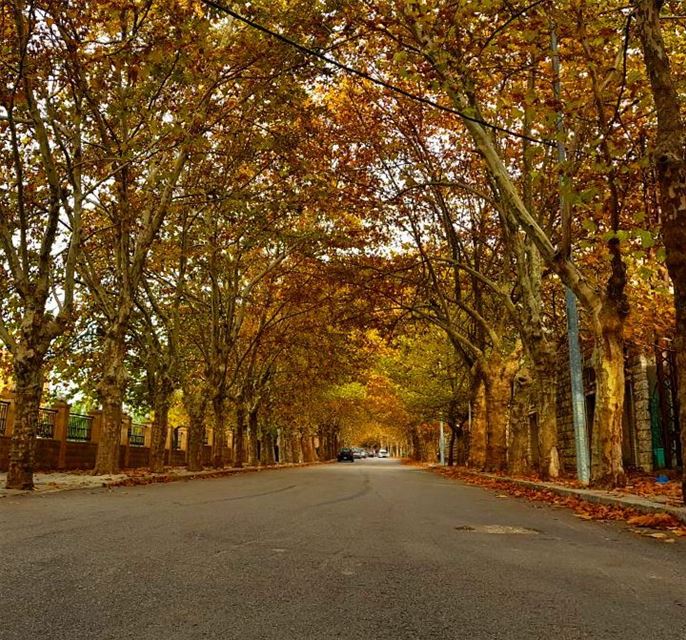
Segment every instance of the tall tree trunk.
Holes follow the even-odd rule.
[[[538,431],[539,473],[542,479],[553,479],[559,477],[560,471],[560,463],[558,445],[557,404],[556,354],[551,345],[545,345],[535,351],[533,355],[537,404],[536,402]]]
[[[259,461],[258,460],[258,409],[254,408],[249,411],[248,416],[249,438],[249,458],[248,462],[249,466],[257,466]]]
[[[416,461],[422,461],[424,456],[423,446],[422,443],[417,426],[413,425],[411,428],[411,436],[412,454],[412,458]]]
[[[468,462],[469,466],[479,470],[484,470],[486,463],[486,411],[485,386],[481,373],[478,373],[473,385],[471,397],[471,424],[469,446],[469,453]]]
[[[33,471],[35,455],[36,439],[43,382],[43,375],[42,362],[33,361],[15,358],[14,371],[16,381],[14,429],[10,445],[9,460],[9,467],[6,482],[6,489],[33,489]]]
[[[455,448],[457,437],[457,427],[451,424],[450,429],[451,433],[450,434],[449,446],[448,455],[447,466],[454,466],[455,454]]]
[[[484,381],[486,420],[486,470],[495,472],[507,470],[507,433],[509,421],[509,408],[512,392],[512,380],[514,372],[511,366],[498,355],[492,354],[482,366]]]
[[[593,451],[591,480],[594,484],[600,486],[623,486],[627,483],[622,461],[622,437],[625,385],[623,324],[621,319],[605,305],[594,316],[593,323],[595,338],[595,354],[596,390],[595,409],[593,421],[593,440],[598,443],[598,449]]]
[[[461,466],[468,465],[469,447],[469,435],[465,427],[465,422],[460,423],[462,424],[456,426],[455,458],[455,464]]]
[[[263,463],[268,466],[271,466],[275,464],[274,446],[274,439],[273,435],[271,431],[267,431],[263,436],[262,459]]]
[[[184,387],[183,400],[184,407],[189,418],[188,441],[188,469],[191,471],[198,471],[203,469],[205,429],[206,396],[204,388],[193,387]]]
[[[635,0],[637,27],[656,108],[658,125],[653,157],[659,184],[661,216],[661,234],[665,246],[667,268],[673,284],[676,319],[674,344],[676,351],[678,378],[679,420],[681,435],[683,470],[682,485],[684,501],[686,505],[686,127],[681,110],[681,104],[661,30],[660,13],[663,4],[662,0]]]
[[[284,429],[280,429],[279,448],[279,461],[282,463],[288,463],[292,462],[292,453],[291,449],[290,436],[286,433]]]
[[[517,475],[525,475],[530,471],[529,434],[529,397],[528,388],[531,382],[527,377],[518,376],[510,412],[510,425],[508,459],[508,472]]]
[[[243,467],[245,460],[245,408],[242,401],[238,401],[236,408],[236,427],[234,449],[234,455],[233,466],[239,468]]]
[[[151,442],[149,456],[149,462],[150,470],[154,473],[160,473],[164,471],[164,460],[165,450],[168,432],[168,417],[173,391],[173,386],[170,380],[158,379],[154,395],[154,417],[151,434]]]
[[[216,468],[224,468],[226,461],[227,438],[226,423],[226,399],[220,396],[215,396],[212,401],[214,418],[214,433],[212,453],[212,466]]]
[[[303,462],[303,451],[301,443],[301,436],[297,431],[293,431],[290,438],[291,446],[292,458],[292,462],[298,464]]]
[[[98,386],[98,391],[102,409],[102,426],[97,451],[94,475],[113,474],[119,472],[119,462],[123,408],[123,401],[127,379],[125,364],[126,347],[125,340],[125,325],[116,323],[105,338],[103,375]]]
[[[203,467],[203,454],[205,430],[204,419],[204,415],[195,413],[189,416],[188,445],[188,471],[200,471]]]
[[[299,446],[301,453],[302,451],[302,456],[300,462],[310,462],[309,440],[307,435],[301,432],[299,438]]]

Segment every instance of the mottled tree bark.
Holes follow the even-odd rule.
[[[471,400],[471,422],[468,463],[469,466],[478,470],[483,470],[486,465],[486,406],[484,382],[479,373],[473,384]]]
[[[234,450],[234,454],[233,467],[242,468],[245,463],[245,431],[246,427],[245,422],[245,408],[242,402],[238,402],[236,409],[236,424]]]
[[[634,0],[637,27],[657,113],[657,133],[653,158],[659,183],[661,218],[661,233],[666,252],[666,264],[673,284],[676,318],[674,342],[678,373],[679,421],[681,432],[683,470],[682,485],[684,501],[686,505],[686,127],[682,113],[680,98],[671,68],[670,59],[661,33],[660,11],[663,4],[662,0]]]
[[[195,414],[189,416],[188,445],[188,469],[191,471],[200,471],[203,467],[203,453],[205,429],[204,420],[204,416]]]
[[[516,381],[510,413],[509,445],[508,452],[508,472],[517,475],[525,475],[530,471],[529,436],[529,397],[527,390],[532,381],[523,375],[519,375]]]
[[[212,446],[212,466],[216,468],[223,468],[226,463],[227,435],[226,416],[226,403],[224,397],[215,396],[212,401],[214,418],[214,436]]]
[[[205,389],[193,386],[189,389],[188,386],[184,388],[183,399],[184,407],[189,418],[188,439],[188,469],[192,471],[200,471],[203,467],[203,459],[205,432],[205,423],[207,403]]]
[[[249,411],[248,416],[249,440],[249,449],[248,462],[249,466],[257,466],[258,462],[258,408],[254,408]]]
[[[507,467],[507,433],[509,421],[509,407],[511,398],[514,369],[513,363],[506,362],[498,355],[492,354],[482,366],[485,396],[486,426],[486,453],[485,468],[489,471],[505,471]]]
[[[262,460],[265,465],[270,466],[275,465],[274,437],[271,431],[266,431],[263,435]]]
[[[626,480],[622,458],[622,426],[625,387],[623,326],[619,317],[606,309],[598,313],[594,319],[595,348],[596,396],[593,424],[594,440],[599,444],[593,452],[591,480],[596,486],[625,486]]]
[[[15,360],[14,369],[16,386],[15,397],[15,419],[9,455],[9,465],[6,485],[7,489],[33,489],[33,472],[38,421],[43,382],[42,365],[24,360]]]
[[[282,429],[280,435],[280,448],[279,452],[280,458],[280,462],[285,463],[289,463],[293,461],[291,442],[290,435],[288,434]]]
[[[449,442],[448,453],[447,466],[454,466],[455,456],[455,449],[457,437],[457,428],[451,425],[450,430],[450,437]]]
[[[171,399],[173,392],[173,385],[170,379],[165,379],[161,377],[156,383],[156,388],[154,394],[154,418],[151,431],[151,439],[149,457],[149,462],[150,470],[155,473],[161,473],[164,469],[164,460],[165,450],[168,432],[168,425],[169,411],[171,404]]]
[[[424,448],[416,425],[411,426],[411,438],[412,454],[412,458],[417,461],[422,461],[424,458]]]
[[[539,461],[538,470],[542,479],[553,479],[558,477],[560,473],[560,464],[558,447],[557,402],[556,353],[549,345],[544,345],[538,351],[533,361],[534,382],[537,401],[536,405],[538,426],[538,443]]]
[[[124,394],[127,381],[127,375],[125,365],[126,346],[125,339],[125,325],[116,323],[106,337],[103,353],[103,372],[98,388],[99,397],[102,407],[102,426],[97,451],[94,475],[109,474],[116,474],[119,470],[119,454],[120,450]]]

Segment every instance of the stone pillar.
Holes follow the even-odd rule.
[[[88,415],[92,416],[91,435],[91,442],[97,444],[99,443],[102,429],[102,410],[92,410]]]
[[[150,424],[146,424],[143,429],[144,439],[144,447],[147,447],[149,450],[151,446],[152,427]]]
[[[179,427],[179,445],[184,454],[184,464],[188,463],[188,427]]]
[[[645,471],[649,472],[653,470],[653,449],[650,410],[650,390],[647,372],[648,366],[648,361],[645,355],[639,354],[632,359],[631,366],[631,376],[634,406],[633,407],[634,424],[636,439],[636,456],[639,466]]]
[[[57,462],[57,469],[64,469],[66,465],[66,458],[67,438],[69,418],[70,408],[68,404],[64,401],[58,401],[52,407],[57,410],[55,418],[53,439],[58,440],[60,444]]]
[[[165,460],[165,464],[170,465],[172,464],[172,447],[173,431],[174,431],[173,427],[168,427],[165,444],[165,452],[164,456]]]
[[[15,414],[15,404],[14,393],[11,391],[3,391],[2,395],[0,395],[0,399],[9,403],[7,412],[4,436],[11,438],[14,430]]]

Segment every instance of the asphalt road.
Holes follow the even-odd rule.
[[[535,639],[686,639],[686,543],[666,544],[632,534],[623,526],[581,521],[566,511],[506,498],[387,460],[367,460],[338,464],[143,487],[0,499],[0,639],[215,639],[394,638]]]

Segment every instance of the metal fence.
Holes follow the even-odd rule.
[[[676,351],[668,344],[663,343],[655,346],[656,372],[657,379],[652,393],[657,398],[653,403],[655,411],[653,433],[653,453],[655,466],[659,468],[675,468],[684,464],[681,455],[680,439],[681,428],[686,428],[679,424],[678,374],[676,360]]]
[[[4,435],[5,433],[8,419],[8,415],[10,404],[9,402],[0,400],[0,436]]]
[[[55,420],[58,410],[45,408],[39,408],[39,417],[36,435],[41,438],[53,438],[55,430]]]
[[[79,414],[69,414],[69,417],[67,431],[67,440],[79,442],[90,442],[91,437],[93,417],[91,416]]]
[[[145,442],[144,431],[145,425],[141,424],[137,424],[133,423],[128,431],[128,438],[130,446],[144,446]]]

